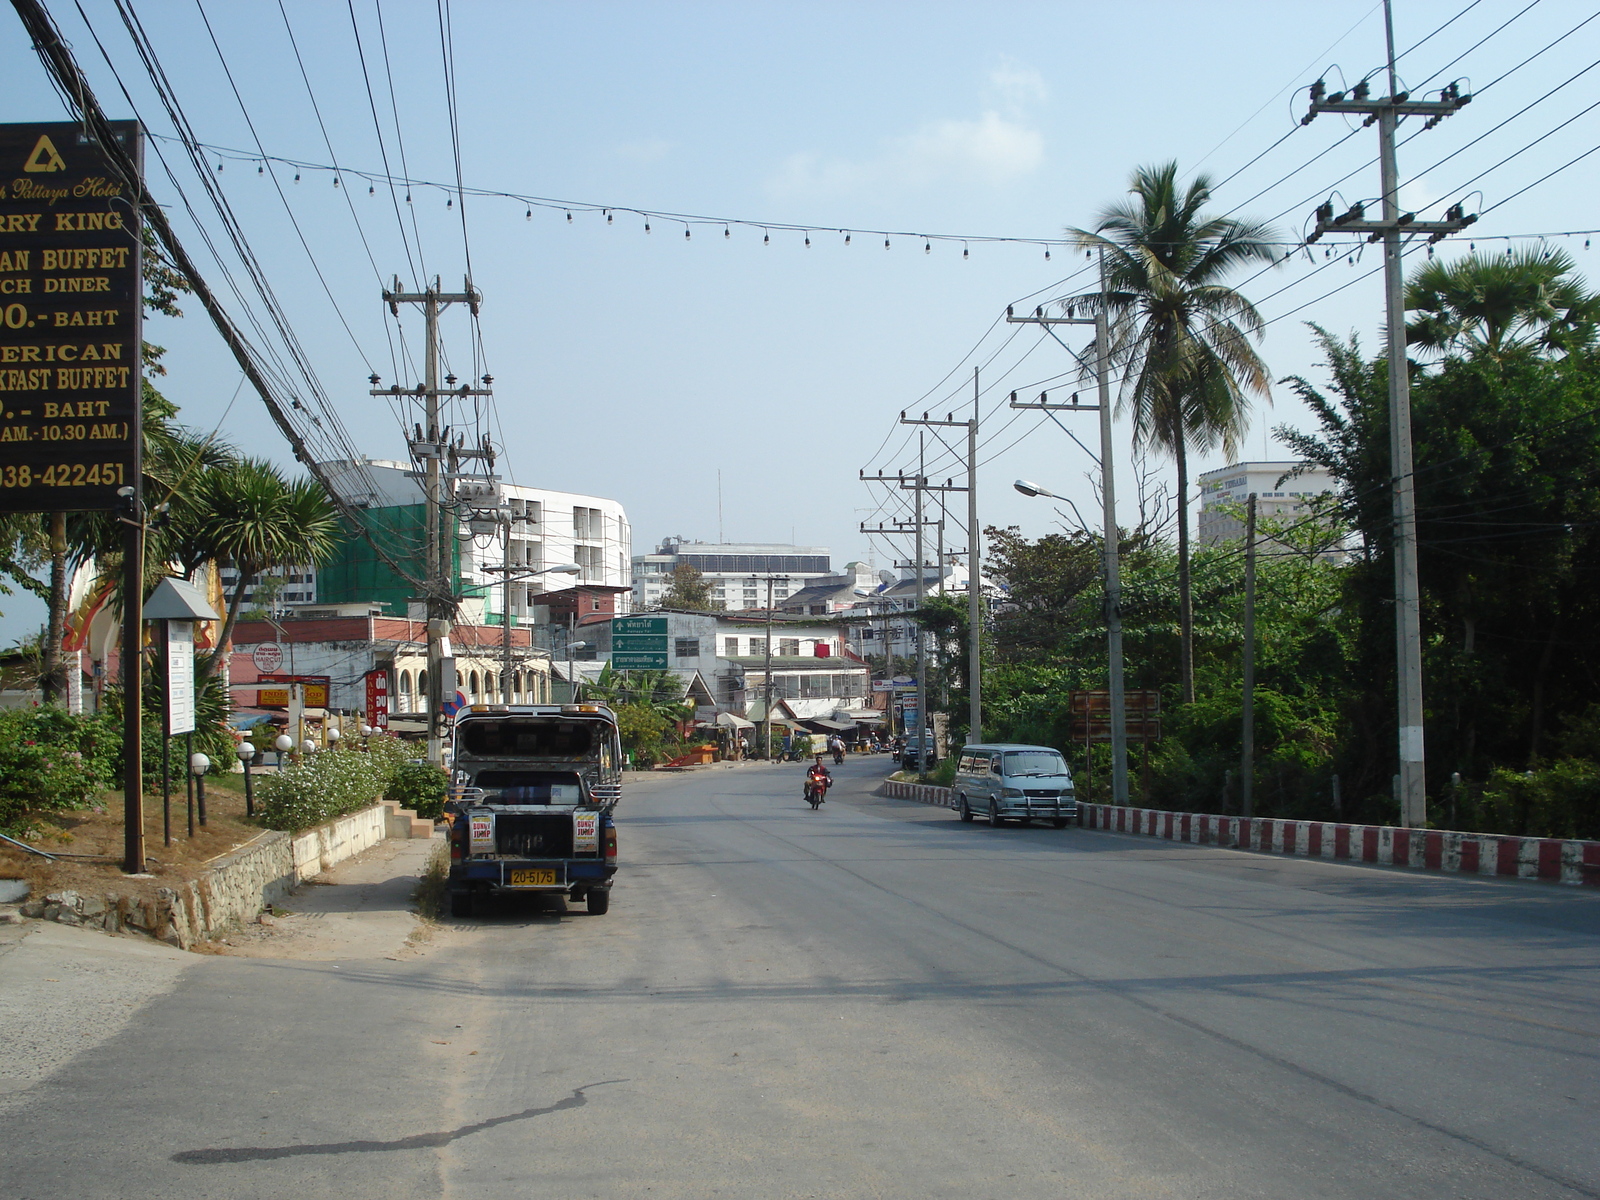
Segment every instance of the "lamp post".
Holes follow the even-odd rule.
[[[1106,506],[1105,551],[1104,558],[1109,671],[1109,696],[1112,754],[1112,804],[1125,807],[1128,801],[1124,673],[1120,595],[1119,535],[1109,500]],[[1061,499],[1047,489],[1025,480],[1017,480],[1013,485],[1024,496]],[[1108,447],[1103,440],[1103,451]]]
[[[236,753],[243,767],[246,809],[246,817],[253,817],[253,786],[251,768],[252,761],[257,752],[255,747],[250,741],[245,741],[238,746]]]
[[[570,697],[570,702],[577,703],[580,697],[574,673],[574,667],[573,650],[588,649],[589,643],[585,641],[572,641],[567,642],[568,678]]]
[[[199,823],[203,828],[206,824],[206,807],[204,777],[211,765],[209,757],[203,753],[196,752],[190,756],[189,763],[190,769],[195,781]],[[192,825],[189,834],[193,835]]]
[[[532,570],[514,568],[508,561],[500,567],[486,566],[482,568],[483,572],[502,575],[502,662],[501,681],[502,703],[510,705],[512,701],[511,585],[514,579],[526,579],[550,573],[573,575],[579,575],[583,569],[576,563],[566,563],[547,568]],[[509,556],[509,534],[507,540],[507,553]]]
[[[284,764],[284,756],[293,750],[295,743],[292,737],[286,733],[278,736],[273,744],[278,754],[277,764],[280,775]]]

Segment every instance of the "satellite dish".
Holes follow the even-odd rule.
[[[881,582],[887,585],[895,584],[898,580],[898,576],[892,571],[886,569],[879,571],[878,576]]]

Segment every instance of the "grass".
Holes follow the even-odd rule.
[[[445,908],[447,879],[449,867],[449,843],[441,840],[433,849],[413,896],[416,912],[423,922],[437,922],[443,914]]]

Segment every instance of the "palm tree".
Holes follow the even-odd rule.
[[[1407,343],[1440,354],[1465,352],[1498,360],[1518,351],[1533,350],[1567,353],[1593,345],[1600,320],[1600,299],[1586,291],[1581,280],[1572,276],[1576,264],[1564,251],[1549,252],[1529,247],[1506,255],[1470,255],[1447,263],[1441,260],[1427,262],[1410,277],[1405,294],[1406,309],[1421,314],[1407,325]]]
[[[1083,247],[1104,251],[1112,366],[1121,374],[1119,409],[1132,415],[1136,441],[1155,444],[1174,458],[1178,479],[1178,537],[1182,697],[1194,701],[1193,630],[1187,502],[1189,452],[1221,446],[1231,458],[1248,426],[1249,393],[1268,397],[1269,373],[1250,342],[1260,339],[1263,322],[1252,304],[1222,280],[1241,265],[1274,262],[1273,231],[1264,224],[1206,215],[1202,210],[1211,197],[1210,177],[1198,174],[1185,188],[1180,187],[1176,162],[1134,170],[1127,200],[1104,208],[1094,231],[1068,229]]]
[[[315,565],[327,561],[338,544],[340,524],[337,507],[320,484],[307,478],[288,482],[271,461],[245,457],[226,467],[205,471],[194,490],[195,506],[204,515],[196,541],[206,547],[206,557],[238,570],[238,580],[216,640],[217,650],[203,662],[202,677],[215,674],[238,616],[245,591],[253,576],[271,567],[302,563]]]

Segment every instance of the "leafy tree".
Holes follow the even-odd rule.
[[[659,607],[700,611],[714,611],[723,608],[723,603],[712,601],[712,585],[696,567],[686,563],[679,563],[674,567],[660,601]]]
[[[206,514],[195,532],[196,553],[203,546],[205,557],[233,566],[240,573],[217,639],[218,650],[205,662],[205,674],[215,673],[238,614],[251,576],[271,567],[300,563],[317,564],[326,561],[336,546],[339,530],[338,510],[319,482],[305,478],[287,482],[276,466],[266,460],[243,458],[228,468],[207,471],[195,490],[195,504]]]
[[[1094,231],[1071,230],[1082,246],[1105,251],[1112,365],[1122,378],[1120,406],[1132,415],[1137,441],[1151,442],[1173,457],[1178,477],[1178,570],[1182,696],[1188,702],[1194,699],[1193,624],[1187,511],[1189,450],[1208,450],[1220,443],[1231,457],[1248,423],[1250,393],[1268,396],[1268,373],[1250,342],[1260,338],[1263,322],[1250,301],[1222,281],[1241,266],[1274,261],[1273,230],[1263,224],[1204,214],[1212,193],[1209,176],[1198,175],[1184,188],[1179,183],[1176,162],[1135,170],[1127,200],[1105,208]]]
[[[1591,347],[1595,341],[1600,312],[1600,298],[1590,294],[1573,274],[1576,265],[1566,252],[1527,248],[1504,255],[1470,254],[1460,259],[1430,261],[1414,272],[1406,287],[1406,309],[1420,314],[1407,324],[1407,343],[1426,351],[1499,360],[1509,354],[1530,351],[1567,353]]]

